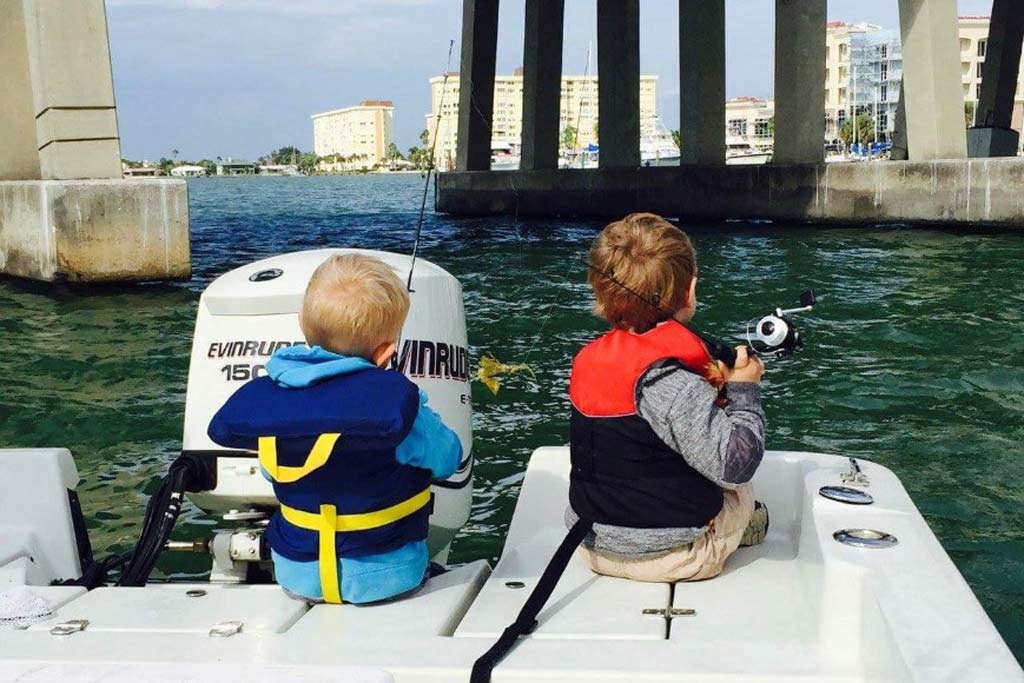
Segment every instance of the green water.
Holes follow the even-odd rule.
[[[1020,276],[1024,244],[1018,235],[957,234],[921,229],[849,229],[728,224],[689,227],[698,248],[701,272],[697,323],[720,335],[738,335],[746,319],[792,301],[805,286],[817,290],[821,307],[800,326],[809,343],[802,355],[769,364],[765,387],[769,448],[834,452],[875,460],[896,472],[1019,659],[1024,659],[1024,382],[1024,288]],[[94,545],[99,553],[133,544],[147,496],[180,448],[187,362],[198,295],[210,279],[230,268],[278,252],[326,246],[356,246],[408,251],[421,185],[419,177],[207,179],[190,182],[195,278],[188,284],[69,290],[0,279],[0,446],[67,446],[74,452],[82,477],[80,491]],[[536,446],[566,443],[568,408],[565,393],[570,357],[603,327],[589,312],[589,294],[579,259],[599,225],[537,221],[461,220],[429,215],[422,254],[463,280],[472,354],[488,351],[508,362],[529,362],[539,381],[511,380],[496,397],[474,386],[476,477],[472,518],[454,545],[452,561],[497,557],[529,455]],[[189,508],[175,534],[182,539],[209,535],[218,523]],[[202,575],[201,561],[175,553],[161,560],[160,572],[176,576]]]

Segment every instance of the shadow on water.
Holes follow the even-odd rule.
[[[1024,655],[1024,436],[1024,334],[1024,288],[1019,273],[1024,247],[1018,235],[926,229],[817,227],[732,223],[689,226],[700,260],[698,325],[739,344],[746,320],[795,300],[802,288],[814,287],[821,307],[799,325],[809,344],[801,355],[771,362],[764,388],[771,448],[827,451],[875,460],[896,472],[1017,655]],[[138,532],[146,496],[180,448],[186,372],[198,295],[211,279],[233,267],[281,252],[330,246],[354,246],[409,252],[423,187],[418,176],[190,181],[194,277],[186,284],[78,289],[0,280],[0,374],[0,446],[68,446],[75,454],[82,477],[81,494],[94,544],[100,552],[132,544]],[[503,218],[458,220],[427,213],[421,255],[451,271],[463,282],[472,353],[531,365],[538,379],[511,377],[497,396],[474,383],[476,487],[471,519],[453,547],[453,561],[498,557],[530,453],[538,446],[564,444],[568,439],[567,376],[574,351],[604,328],[592,314],[582,257],[601,224]],[[180,539],[208,536],[217,523],[189,507],[174,536]],[[205,569],[200,559],[173,553],[159,564],[163,574],[199,576]]]

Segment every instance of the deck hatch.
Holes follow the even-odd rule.
[[[846,486],[826,485],[819,488],[819,495],[831,500],[846,504],[857,505],[871,505],[874,501],[873,496],[865,491],[851,487]]]
[[[834,539],[841,543],[855,547],[870,548],[886,548],[894,546],[898,543],[898,539],[894,536],[886,532],[870,529],[844,529],[835,532],[833,535]]]

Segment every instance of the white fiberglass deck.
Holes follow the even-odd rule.
[[[698,680],[985,681],[1024,680],[1020,668],[896,478],[884,468],[864,462],[875,504],[863,507],[829,501],[816,494],[822,484],[836,484],[848,467],[846,458],[802,453],[769,453],[755,480],[757,495],[769,507],[772,527],[764,545],[738,550],[722,576],[709,581],[677,585],[643,584],[592,575],[576,557],[540,618],[540,626],[496,669],[493,681],[694,681]],[[460,568],[434,580],[414,599],[373,607],[302,606],[268,586],[157,585],[69,594],[54,619],[23,631],[0,631],[0,679],[181,680],[467,681],[471,665],[516,614],[566,529],[562,520],[567,493],[568,455],[565,448],[546,448],[534,453],[500,562],[490,574],[482,561]],[[831,537],[837,529],[870,527],[894,533],[900,543],[884,550],[842,546]],[[245,622],[241,634],[227,638],[210,638],[209,628],[227,619]],[[50,635],[52,625],[70,619],[89,619],[86,631],[68,636]],[[672,605],[697,611],[670,621],[641,612]],[[17,574],[0,565],[0,587]],[[186,589],[205,588],[206,596],[189,598]]]

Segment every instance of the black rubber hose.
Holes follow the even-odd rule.
[[[147,506],[142,532],[134,550],[117,585],[139,587],[145,584],[168,540],[180,514],[185,492],[207,490],[215,486],[214,474],[206,461],[190,454],[183,454],[174,462]]]

